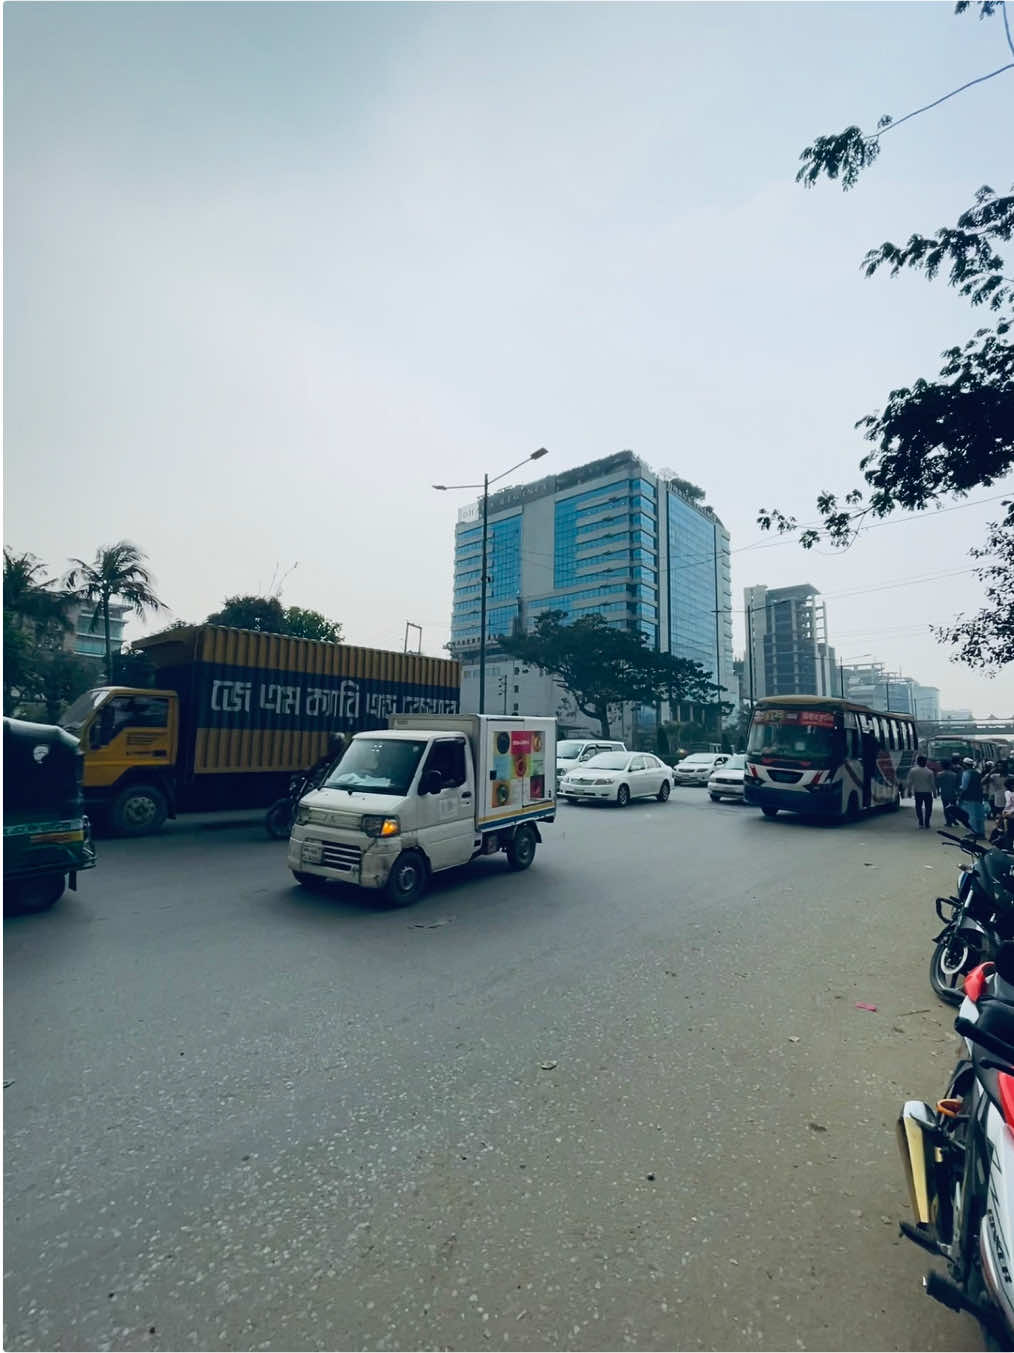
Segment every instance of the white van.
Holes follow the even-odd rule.
[[[560,782],[565,774],[579,764],[588,760],[593,756],[606,752],[626,750],[625,744],[621,741],[598,738],[599,739],[568,739],[560,741],[556,747],[556,786],[558,790]]]
[[[421,897],[431,874],[463,864],[477,856],[504,852],[512,869],[525,870],[532,863],[540,837],[538,821],[553,821],[556,811],[555,783],[546,769],[555,765],[555,719],[469,715],[394,715],[387,730],[358,733],[322,787],[301,799],[289,841],[288,864],[298,884],[317,888],[331,879],[385,892],[390,903],[406,906]]]

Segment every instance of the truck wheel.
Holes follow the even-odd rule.
[[[66,885],[65,875],[54,875],[8,883],[4,891],[4,910],[16,913],[37,913],[49,909],[63,896]]]
[[[410,905],[418,901],[425,891],[428,880],[428,873],[425,860],[419,852],[410,850],[403,853],[395,862],[386,885],[385,894],[390,904],[399,907]]]
[[[537,841],[533,829],[529,826],[521,826],[515,833],[507,845],[506,850],[507,859],[510,867],[516,871],[526,870],[532,863],[535,856]]]
[[[167,815],[168,807],[164,793],[157,786],[140,784],[127,786],[114,800],[110,810],[110,821],[116,835],[131,837],[154,833],[161,828]]]

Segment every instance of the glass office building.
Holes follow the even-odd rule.
[[[622,452],[567,472],[490,495],[488,517],[487,658],[495,658],[497,637],[529,629],[540,612],[557,609],[572,619],[594,612],[616,627],[637,627],[652,647],[700,662],[724,690],[722,698],[734,702],[729,535],[713,510],[688,496],[685,482],[660,478],[631,452]],[[465,664],[463,699],[472,675],[467,669],[478,659],[481,594],[481,504],[462,508],[456,530],[453,606],[449,650]],[[499,708],[494,690],[487,689],[487,709]],[[523,690],[517,703],[527,713],[543,712],[526,705]]]

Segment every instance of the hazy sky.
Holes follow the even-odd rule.
[[[430,488],[499,472],[542,444],[552,454],[531,472],[565,469],[624,448],[699,483],[732,533],[734,606],[746,585],[811,582],[827,595],[831,638],[846,662],[871,654],[942,691],[943,704],[1012,712],[1010,672],[991,682],[951,663],[926,627],[981,601],[966,551],[1000,509],[997,500],[869,531],[846,555],[769,540],[754,526],[758,507],[777,505],[809,522],[818,490],[853,486],[864,444],[852,425],[897,386],[937,372],[939,351],[968,337],[981,319],[939,281],[861,277],[858,265],[868,246],[954,221],[983,182],[1003,190],[1011,179],[1014,78],[1003,76],[888,134],[881,159],[849,195],[828,184],[806,193],[793,182],[799,151],[814,135],[904,112],[1005,61],[1001,22],[953,15],[950,4],[27,4],[4,6],[6,541],[62,570],[68,557],[127,536],[149,552],[161,593],[176,616],[199,621],[228,594],[263,589],[296,561],[282,598],[342,620],[349,641],[400,649],[406,619],[423,625],[425,651],[438,654],[448,635],[454,516],[464,500]]]

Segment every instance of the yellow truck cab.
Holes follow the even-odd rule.
[[[335,880],[382,892],[393,905],[406,905],[420,898],[432,874],[464,864],[478,856],[503,852],[513,870],[528,868],[541,838],[537,823],[555,819],[555,719],[517,716],[395,716],[387,730],[358,733],[322,787],[301,799],[289,843],[288,865],[299,885],[315,889]]]
[[[60,722],[64,729],[79,738],[84,755],[83,789],[86,806],[104,813],[114,830],[123,835],[139,835],[158,830],[168,815],[176,815],[176,772],[179,736],[179,698],[174,691],[111,686],[89,690],[70,706]]]

